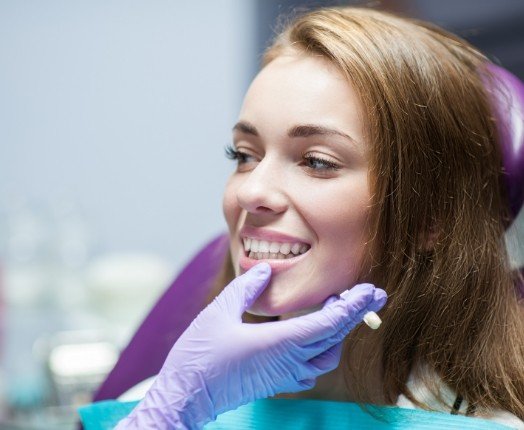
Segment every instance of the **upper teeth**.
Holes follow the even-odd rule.
[[[279,252],[286,255],[290,253],[290,252],[296,255],[305,253],[309,248],[309,246],[303,243],[287,243],[271,242],[249,238],[243,238],[244,246],[245,251],[260,252],[277,253]]]

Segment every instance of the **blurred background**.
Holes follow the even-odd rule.
[[[86,403],[156,299],[203,244],[226,229],[221,210],[222,189],[234,165],[223,156],[244,93],[258,69],[260,57],[278,25],[279,17],[295,11],[324,5],[365,4],[432,21],[472,42],[497,62],[524,80],[524,3],[520,0],[385,0],[381,2],[335,1],[216,0],[211,2],[114,0],[0,0],[0,429],[74,429],[76,406]],[[516,238],[524,235],[523,213],[508,233],[508,244],[515,266],[524,263],[524,253]]]

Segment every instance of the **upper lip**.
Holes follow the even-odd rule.
[[[304,243],[309,245],[309,243],[302,239],[270,229],[254,227],[245,225],[241,229],[239,233],[241,238],[247,237],[260,240],[264,240],[270,242],[299,243]]]

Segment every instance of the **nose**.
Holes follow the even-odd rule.
[[[272,160],[266,156],[257,165],[254,169],[245,173],[245,179],[237,190],[237,200],[240,206],[248,212],[255,214],[263,214],[272,213],[277,214],[285,212],[288,206],[288,200],[284,188],[284,173],[277,160]]]

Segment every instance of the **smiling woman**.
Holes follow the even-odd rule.
[[[277,270],[281,261],[271,255],[271,247],[289,253],[289,245],[304,243],[311,247],[304,254],[285,261],[286,265],[275,273],[268,287],[242,318],[250,322],[281,320],[317,309],[327,297],[360,282],[372,282],[384,288],[391,297],[383,316],[384,328],[377,334],[362,326],[346,338],[340,369],[319,377],[315,389],[292,396],[420,407],[487,417],[523,428],[524,410],[524,349],[522,309],[517,302],[515,273],[510,270],[503,239],[504,229],[510,221],[507,202],[501,188],[502,164],[492,112],[485,85],[499,85],[489,71],[487,59],[467,43],[435,26],[368,9],[336,8],[310,12],[293,20],[265,53],[264,66],[249,89],[233,132],[233,143],[226,155],[238,164],[225,189],[223,205],[231,239],[230,252],[217,283],[216,295],[223,285],[262,258]]]

